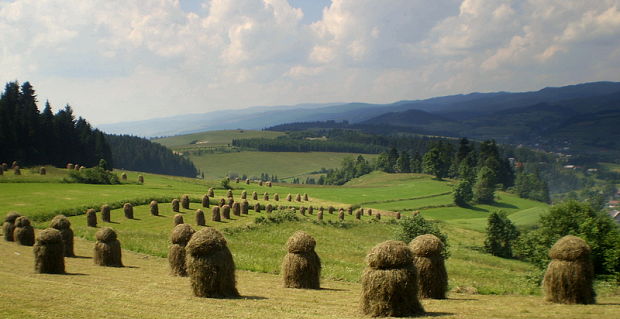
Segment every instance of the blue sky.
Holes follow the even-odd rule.
[[[345,101],[385,102],[471,92],[536,90],[546,86],[558,86],[600,80],[620,81],[620,0],[434,0],[184,0],[142,1],[138,0],[0,0],[0,73],[3,81],[32,81],[41,102],[48,98],[56,110],[69,102],[77,113],[95,124],[134,120],[226,109],[240,109],[250,106]]]

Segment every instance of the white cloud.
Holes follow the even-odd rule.
[[[304,24],[304,10],[293,7],[285,0],[204,0],[200,10],[190,12],[181,8],[178,0],[139,1],[135,0],[14,0],[0,2],[0,72],[5,80],[31,80],[41,99],[50,98],[53,104],[71,103],[78,113],[97,123],[260,105],[308,102],[357,101],[382,102],[472,91],[535,89],[547,85],[559,85],[596,80],[620,80],[620,0],[530,0],[526,1],[456,0],[335,0],[324,9],[322,18],[310,25]]]

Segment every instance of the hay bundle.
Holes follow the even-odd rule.
[[[218,206],[214,206],[212,209],[212,221],[216,222],[220,222],[221,220],[220,211],[220,207]]]
[[[232,198],[233,196],[233,194],[232,190],[228,190],[227,192],[227,196],[225,197]]]
[[[208,194],[205,194],[202,198],[202,207],[207,208],[209,208],[210,203],[209,202],[209,198]]]
[[[158,216],[159,215],[158,202],[154,200],[152,200],[149,205],[150,209],[150,211],[151,215],[156,216]]]
[[[223,198],[222,197],[219,201],[219,206],[222,207],[226,204],[226,200]]]
[[[13,169],[14,171],[14,175],[21,175],[21,171],[19,166],[15,166]]]
[[[319,211],[322,215],[324,211],[324,208],[321,206],[319,207]]]
[[[233,203],[235,203],[234,199],[231,197],[230,197],[226,200],[226,204],[230,207],[234,206],[233,205]]]
[[[247,193],[244,189],[244,191],[242,191],[241,195],[241,199],[246,200],[247,198]]]
[[[235,201],[232,205],[232,214],[236,216],[240,216],[241,214],[241,207],[240,203],[236,202]]]
[[[66,165],[66,169],[68,169],[73,170],[74,168],[74,164],[70,163],[67,163]],[[3,167],[4,165],[6,163],[3,163]],[[6,168],[5,169],[6,171]]]
[[[248,213],[249,208],[249,204],[247,200],[244,200],[241,204],[241,214],[247,215]]]
[[[350,215],[352,215],[353,209],[350,205],[347,209],[347,213]]]
[[[127,219],[133,219],[134,217],[133,211],[133,207],[131,203],[125,203],[123,206],[123,208],[124,214]]]
[[[202,297],[222,298],[223,297],[235,297],[239,296],[236,286],[234,261],[225,239],[220,232],[212,228],[205,228],[193,234],[186,247],[186,268],[191,282],[192,290],[195,296]]]
[[[300,194],[296,194],[295,201],[300,202],[301,202],[301,195]]]
[[[416,216],[420,214],[420,212],[421,211],[417,210],[412,212],[412,216]]]
[[[101,218],[103,222],[111,222],[111,209],[109,205],[105,204],[103,205],[102,205],[100,209],[101,213]]]
[[[361,310],[364,314],[372,316],[392,316],[399,317],[420,315],[425,312],[418,299],[418,292],[416,274],[412,253],[407,245],[399,241],[387,241],[374,246],[366,257],[368,267],[363,271],[362,280]]]
[[[265,209],[267,213],[271,213],[273,210],[273,206],[271,204],[267,204]]]
[[[344,221],[345,213],[344,215],[344,210],[339,210],[338,218],[340,221]]]
[[[286,201],[290,201],[288,202],[292,201],[292,197],[290,193],[286,196]]]
[[[185,248],[195,231],[190,225],[186,224],[181,224],[174,227],[171,234],[171,240],[172,244],[169,249],[168,259],[171,271],[171,275],[176,276],[186,277],[187,273],[185,263]]]
[[[144,177],[142,175],[138,175],[138,183],[143,184],[144,182]]]
[[[324,211],[320,210],[319,211],[317,214],[317,219],[318,221],[322,221],[323,219],[323,212]]]
[[[270,181],[268,181],[267,184],[268,187],[272,187],[272,182]]]
[[[21,216],[21,215],[15,212],[9,212],[6,216],[3,225],[3,229],[4,239],[7,241],[14,241],[13,233],[15,228],[15,222],[17,218]]]
[[[221,207],[222,217],[225,219],[231,219],[230,214],[231,207],[229,205],[225,205]]]
[[[250,184],[250,180],[248,179],[246,179],[245,182],[248,186]]]
[[[309,215],[313,215],[314,210],[313,206],[309,206],[308,209],[308,213]]]
[[[91,208],[86,211],[87,226],[90,227],[96,227],[97,225],[97,218],[95,210]]]
[[[13,169],[16,167],[18,167],[18,162],[17,161],[13,161],[11,167]]]
[[[209,197],[214,197],[214,192],[213,188],[209,188],[207,194]]]
[[[263,195],[263,199],[264,201],[268,201],[269,199],[269,195],[266,191]]]
[[[81,167],[79,164],[75,164],[74,166],[74,170],[79,171]]]
[[[355,215],[355,218],[358,220],[360,220],[362,215],[361,211],[358,210]]]
[[[261,207],[259,203],[255,203],[254,207],[254,211],[257,213],[260,213],[261,211]]]
[[[593,287],[593,281],[594,273],[592,264],[590,259],[591,249],[585,241],[578,237],[569,235],[561,238],[553,245],[549,251],[549,257],[552,259],[548,266],[544,276],[543,285],[545,293],[545,300],[556,303],[569,304],[595,304],[595,293]]]
[[[203,211],[201,209],[197,209],[195,213],[195,217],[196,225],[201,226],[205,226],[206,224],[205,216]]]
[[[86,169],[88,167],[82,166],[80,166],[79,169],[79,171],[82,171]]]
[[[258,198],[258,196],[256,192],[254,191],[253,190],[252,196],[252,200],[257,200]]]
[[[121,180],[123,181],[127,181],[127,174],[123,172],[121,175]]]
[[[304,193],[303,198],[304,201],[308,201],[309,199],[307,193]]]
[[[376,220],[380,220],[381,218],[381,214],[379,213],[377,213],[375,217]]]
[[[277,193],[274,194],[274,199],[275,201],[279,201],[279,194]]]
[[[237,185],[240,181],[240,178],[236,177],[238,178],[235,178],[235,183],[237,183]]]
[[[25,216],[21,216],[16,219],[14,225],[15,227],[13,231],[13,237],[15,242],[21,245],[28,246],[33,246],[35,241],[35,235],[34,230],[29,219]]]
[[[183,215],[181,214],[175,214],[173,217],[173,222],[174,226],[179,225],[184,223]]]
[[[396,212],[395,217],[395,219],[400,220],[401,218],[401,213],[400,212]]]
[[[427,234],[418,236],[411,241],[409,245],[414,255],[413,260],[417,271],[418,279],[418,286],[419,296],[423,298],[442,299],[446,299],[446,292],[448,288],[448,278],[443,256],[444,245],[440,239],[434,235],[430,234]]]
[[[288,252],[285,256],[282,263],[281,270],[283,275],[284,287],[288,288],[320,289],[320,282],[321,262],[319,257],[315,251],[316,242],[314,238],[308,234],[302,231],[297,231],[289,238],[286,245]]]
[[[332,206],[329,206],[328,208],[328,212],[329,214],[333,214],[335,210],[336,209]]]
[[[305,215],[306,211],[306,207],[305,206],[301,206],[300,209],[301,216],[302,215],[306,216]]]
[[[190,204],[190,200],[189,195],[185,194],[181,196],[181,207],[184,209],[189,209]]]
[[[74,233],[71,228],[71,224],[67,217],[63,215],[56,215],[52,220],[50,224],[50,228],[57,229],[61,234],[64,245],[64,257],[75,257],[74,250]]]
[[[95,265],[111,267],[123,267],[121,249],[121,245],[117,238],[117,234],[112,228],[104,227],[95,234],[97,241],[94,248],[94,261]]]
[[[39,174],[42,175],[46,175],[46,169],[45,167],[41,167],[39,170]]]
[[[259,186],[263,186],[263,181],[261,181],[263,180],[259,181]]]
[[[35,244],[34,245],[33,250],[35,258],[35,272],[37,273],[60,274],[65,274],[64,255],[64,244],[63,237],[60,231],[56,229],[49,228],[40,232]]]
[[[180,202],[177,198],[173,199],[171,203],[172,207],[172,211],[175,212],[179,212],[180,208]]]

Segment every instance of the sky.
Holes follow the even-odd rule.
[[[472,92],[523,91],[594,81],[620,81],[620,0],[315,0],[0,0],[0,79],[5,83],[11,81],[30,81],[37,91],[40,106],[48,99],[56,111],[69,103],[77,114],[96,124],[130,121],[184,114],[237,109],[260,105],[293,105],[299,103],[358,102],[382,103]]]

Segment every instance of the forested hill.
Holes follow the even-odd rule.
[[[115,168],[148,172],[162,174],[192,177],[196,177],[198,173],[197,169],[191,161],[179,155],[174,153],[169,149],[159,144],[155,143],[143,138],[126,135],[110,135],[106,134],[105,137],[112,151],[112,157],[115,164]]]

